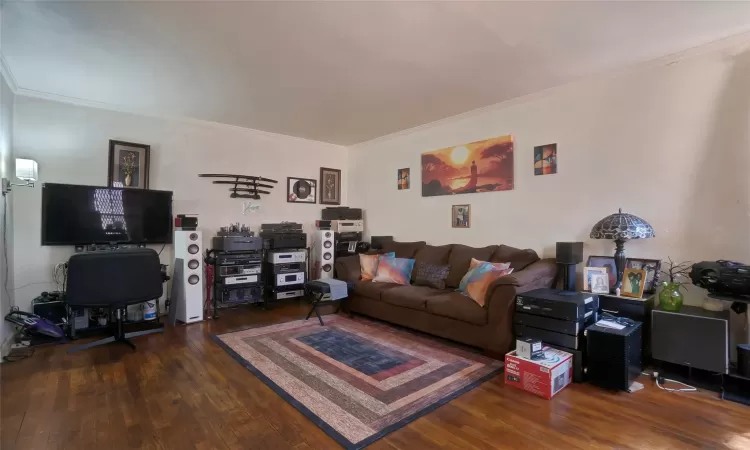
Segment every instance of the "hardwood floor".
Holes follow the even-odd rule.
[[[134,338],[138,350],[134,352],[123,345],[114,344],[68,355],[65,346],[39,348],[28,360],[0,365],[1,446],[2,450],[59,448],[82,449],[148,448],[153,449],[336,449],[339,445],[211,341],[210,335],[255,324],[273,323],[305,317],[307,306],[294,304],[269,311],[241,309],[225,313],[220,320],[167,329],[165,334]],[[717,448],[750,449],[750,408],[718,399],[714,393],[666,393],[644,379],[647,388],[635,394],[610,393],[582,383],[569,386],[550,402],[504,385],[501,375],[374,443],[370,449],[459,448],[463,449],[522,448]]]

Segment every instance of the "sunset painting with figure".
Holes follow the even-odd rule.
[[[514,181],[513,160],[513,137],[508,135],[442,149],[421,154],[422,174],[422,197],[508,190],[512,190]]]

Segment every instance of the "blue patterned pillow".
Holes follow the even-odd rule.
[[[414,259],[398,258],[381,258],[378,265],[377,273],[372,282],[383,282],[394,283],[404,285],[409,285],[412,271],[415,261]]]

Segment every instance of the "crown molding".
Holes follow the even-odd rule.
[[[543,98],[582,86],[589,85],[592,81],[618,77],[660,67],[676,64],[684,60],[690,59],[714,52],[722,52],[729,56],[734,56],[744,52],[750,50],[750,31],[720,39],[665,56],[581,78],[556,86],[469,111],[392,133],[348,146],[349,150],[354,150],[414,133],[431,129],[443,125],[497,111]]]
[[[19,89],[15,79],[6,60],[5,61],[4,55],[0,51],[0,73],[6,81],[9,87],[14,94],[18,94]]]
[[[332,146],[343,148],[346,146],[305,138],[277,133],[234,125],[180,116],[175,116],[147,111],[142,109],[109,103],[95,101],[23,88],[18,88],[16,95],[26,97],[84,107],[93,108],[151,118],[172,122],[228,130],[265,136],[271,138],[291,140],[319,145]]]

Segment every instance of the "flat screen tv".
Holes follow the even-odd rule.
[[[163,244],[172,242],[172,192],[151,190],[110,188],[93,186],[46,183],[42,185],[42,245],[71,245],[121,243]]]

